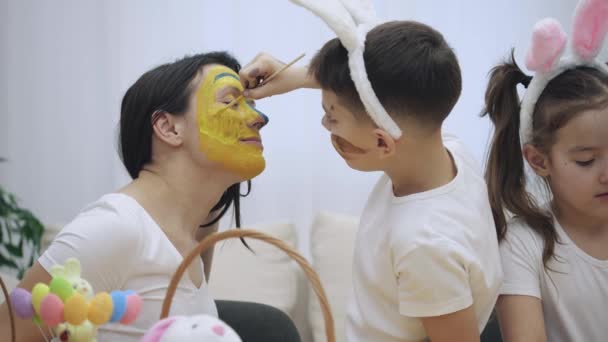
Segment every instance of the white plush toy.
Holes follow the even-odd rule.
[[[241,342],[240,338],[232,328],[222,321],[214,317],[207,315],[198,315],[196,316],[173,316],[162,320],[156,323],[146,334],[140,342],[235,342]]]

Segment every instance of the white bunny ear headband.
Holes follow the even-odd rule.
[[[526,57],[526,67],[535,73],[526,91],[522,102],[520,114],[520,140],[522,145],[531,141],[532,137],[532,116],[538,99],[549,82],[556,77],[566,71],[581,66],[596,68],[608,75],[608,68],[605,63],[601,62],[597,58],[608,30],[608,0],[580,0],[575,13],[571,43],[571,56],[561,58],[566,47],[567,37],[561,25],[557,20],[549,18],[541,20],[534,27],[531,46]]]
[[[336,33],[342,44],[348,50],[350,74],[362,102],[368,114],[377,126],[387,131],[393,138],[397,139],[401,137],[402,133],[401,129],[389,115],[378,99],[368,78],[363,57],[366,35],[379,21],[376,16],[371,0],[289,0],[309,10],[319,17]]]

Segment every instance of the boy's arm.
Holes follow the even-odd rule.
[[[476,316],[473,307],[471,306],[467,308],[450,314],[433,317],[425,317],[421,318],[422,323],[429,338],[432,342],[476,342],[480,341],[480,333],[478,329]]]
[[[412,248],[405,243],[401,243],[404,239],[394,239],[392,248],[394,252],[394,266],[397,276],[399,304],[399,311],[403,316],[412,318],[416,317],[420,319],[431,342],[445,342],[449,341],[476,342],[480,341],[480,333],[477,319],[473,306],[473,299],[469,281],[468,265],[472,263],[469,258],[467,250],[452,242],[439,237],[433,237],[420,241]]]
[[[259,99],[292,91],[301,88],[320,88],[314,77],[308,74],[308,67],[291,66],[284,70],[265,85],[259,86],[263,80],[282,68],[286,64],[266,53],[260,53],[248,64],[240,71],[239,75],[244,88],[245,88],[244,96],[248,98]]]
[[[541,302],[539,298],[521,295],[500,295],[496,308],[502,336],[504,342],[522,342],[526,341],[535,342],[546,342],[547,340]]]

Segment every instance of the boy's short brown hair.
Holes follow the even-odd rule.
[[[368,76],[377,97],[392,117],[412,117],[425,125],[440,126],[455,105],[461,92],[462,83],[460,68],[455,54],[439,32],[424,24],[412,21],[392,21],[377,26],[367,34],[364,55],[365,64]],[[310,74],[314,76],[322,88],[334,91],[344,104],[356,114],[365,110],[351,78],[348,63],[348,53],[339,40],[335,38],[327,42],[314,57],[309,68]]]

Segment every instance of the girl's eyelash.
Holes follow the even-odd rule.
[[[594,161],[594,159],[590,159],[592,160],[584,161],[576,161],[576,164],[580,166],[585,167],[590,166]]]

